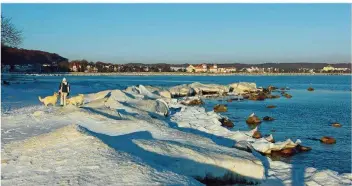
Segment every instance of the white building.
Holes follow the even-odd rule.
[[[335,69],[333,66],[329,65],[325,67],[321,70],[326,72],[329,71],[334,71]]]
[[[339,72],[344,71],[342,72],[347,71],[350,69],[348,68],[335,68],[331,65],[329,65],[325,67],[320,71],[326,72],[337,71],[341,71]]]
[[[181,70],[182,71],[186,70],[186,68],[184,67],[171,67],[169,68],[173,71],[177,71],[176,72]]]

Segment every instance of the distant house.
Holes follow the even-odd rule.
[[[148,66],[144,66],[143,69],[144,70],[142,71],[149,72],[149,67]]]
[[[186,69],[187,72],[207,72],[208,70],[208,68],[206,64],[201,64],[197,65],[189,65]]]
[[[205,64],[201,64],[199,65],[194,65],[196,66],[190,65],[186,68],[187,73],[188,72],[202,72],[219,73],[227,73],[236,72],[237,69],[234,67],[220,67],[216,64],[210,65]]]
[[[189,65],[186,69],[187,72],[195,72],[195,67],[193,65]]]
[[[218,69],[217,64],[215,64],[209,67],[209,72],[213,73],[217,73],[218,71]]]
[[[117,72],[118,70],[118,66],[116,64],[113,69],[114,72]]]
[[[246,71],[250,73],[257,72],[259,72],[259,68],[257,67],[253,67],[253,66],[249,68],[246,68]]]
[[[72,66],[70,64],[70,70],[74,72],[78,72],[79,70],[80,67],[81,69],[81,65],[77,63],[73,63]]]
[[[170,69],[173,71],[177,71],[175,72],[179,71],[183,71],[187,69],[184,67],[172,67],[171,65]]]
[[[335,69],[333,66],[329,65],[325,66],[327,67],[323,67],[322,71],[326,71],[324,72],[330,71],[334,71]]]
[[[224,72],[227,73],[231,73],[236,72],[237,69],[234,67],[226,67]]]

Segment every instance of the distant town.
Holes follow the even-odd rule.
[[[17,73],[46,73],[69,72],[96,73],[149,72],[174,72],[197,73],[250,73],[351,73],[351,63],[278,63],[247,64],[239,63],[226,63],[206,62],[199,64],[190,64],[186,63],[182,64],[174,64],[162,63],[152,64],[134,63],[120,64],[108,63],[99,61],[95,62],[84,60],[69,60],[57,54],[42,51],[21,49],[2,46],[1,68],[1,72],[6,73],[16,72]]]

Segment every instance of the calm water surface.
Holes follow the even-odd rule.
[[[128,86],[141,84],[167,87],[182,84],[187,84],[197,81],[203,83],[208,83],[227,84],[241,81],[250,82],[254,82],[259,86],[265,87],[269,85],[273,85],[279,87],[290,87],[289,93],[293,96],[291,99],[282,98],[262,101],[246,101],[226,103],[226,101],[220,102],[217,100],[206,100],[205,107],[210,111],[215,104],[222,103],[228,105],[228,112],[223,114],[235,121],[235,126],[233,130],[250,130],[245,122],[246,118],[253,112],[260,117],[269,116],[274,117],[276,120],[272,122],[263,122],[260,126],[260,131],[264,134],[272,133],[277,141],[284,140],[290,138],[294,140],[301,139],[304,145],[312,147],[312,151],[300,154],[288,159],[284,159],[284,161],[295,164],[299,164],[320,169],[331,169],[342,173],[351,172],[351,76],[217,76],[106,76],[69,76],[67,78],[71,85],[72,95],[80,93],[91,93],[103,90],[125,88]],[[62,77],[36,77],[36,82],[30,81],[25,84],[15,84],[8,86],[2,86],[1,97],[2,95],[2,113],[22,107],[41,104],[36,97],[51,94],[57,90]],[[338,142],[333,145],[326,145],[306,138],[319,138],[322,136],[333,136]],[[340,128],[334,128],[329,125],[333,122],[338,122],[344,125]],[[310,86],[315,88],[315,92],[309,92],[305,89]],[[270,109],[265,107],[270,104],[274,104],[278,108]],[[270,131],[275,129],[275,133]]]

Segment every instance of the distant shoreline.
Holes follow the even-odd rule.
[[[31,74],[25,73],[2,73],[2,75],[20,75],[41,76],[323,76],[352,75],[351,73],[198,73],[176,72],[129,72],[107,73],[95,73],[73,72],[69,72],[67,73],[35,73]]]

